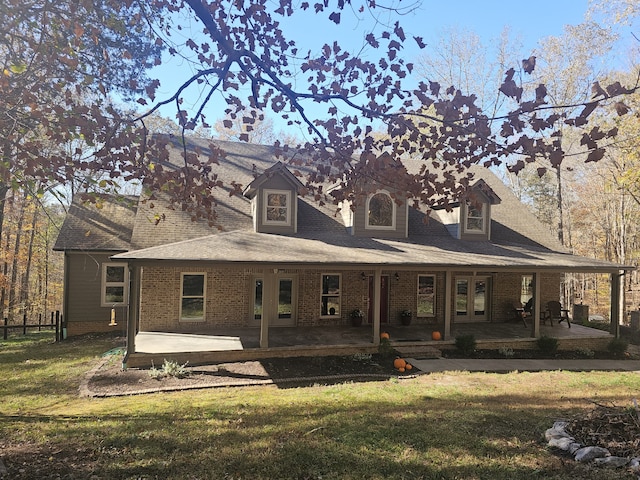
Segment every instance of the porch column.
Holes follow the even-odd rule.
[[[443,337],[446,341],[450,338],[451,334],[452,305],[452,271],[445,271],[445,282],[444,305],[444,326]]]
[[[373,344],[377,346],[380,342],[380,318],[381,296],[381,276],[382,272],[381,268],[376,268],[374,274],[374,289],[373,296],[374,294],[373,323]]]
[[[264,270],[264,274],[263,276],[264,280],[262,296],[262,311],[260,327],[260,348],[269,348],[269,328],[270,318],[273,313],[273,300],[275,296],[275,275],[272,269]],[[276,315],[277,313],[277,307],[276,309]]]
[[[623,298],[622,294],[623,290],[622,285],[622,280],[624,277],[624,271],[620,271],[617,273],[612,273],[610,281],[611,285],[610,316],[610,333],[614,335],[615,338],[619,338],[620,334],[620,327],[621,315],[624,309],[623,304]]]
[[[540,284],[540,274],[537,272],[533,272],[533,296],[534,300],[533,305],[533,312],[532,337],[536,338],[540,338],[540,318],[541,306],[540,291],[541,293]]]
[[[131,285],[129,295],[127,322],[126,349],[126,353],[122,363],[123,368],[126,368],[127,359],[131,355],[135,353],[135,338],[138,331],[139,320],[140,302],[141,274],[141,266],[134,265],[129,267],[130,285]]]

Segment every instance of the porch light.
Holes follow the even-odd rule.
[[[362,281],[366,280],[366,274],[363,272],[361,272],[360,277],[361,275],[361,279]]]
[[[110,319],[110,323],[107,325],[110,326],[117,326],[115,308],[112,308],[111,310]]]
[[[400,277],[397,271],[394,276],[396,281],[399,281],[400,279]]]

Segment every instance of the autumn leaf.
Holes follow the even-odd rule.
[[[528,59],[523,59],[522,61],[522,65],[523,69],[527,74],[531,74],[534,71],[536,62],[536,56],[531,55]]]

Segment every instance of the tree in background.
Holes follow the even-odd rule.
[[[423,38],[405,31],[398,19],[411,8],[393,0],[386,4],[369,2],[356,9],[348,2],[303,3],[255,1],[203,0],[8,0],[0,4],[0,138],[0,203],[8,191],[37,198],[53,186],[72,183],[80,172],[101,188],[117,190],[123,182],[141,182],[148,191],[166,191],[174,205],[194,217],[216,225],[215,196],[239,193],[241,184],[220,185],[215,166],[225,157],[213,140],[207,153],[188,151],[186,135],[198,127],[209,129],[213,98],[225,100],[224,118],[253,129],[262,114],[285,121],[288,127],[306,135],[302,142],[275,142],[281,156],[307,173],[305,191],[320,201],[361,200],[374,180],[391,183],[410,194],[410,201],[425,208],[446,203],[463,194],[472,179],[464,174],[470,165],[507,165],[515,173],[528,164],[544,161],[558,169],[567,154],[582,154],[589,161],[599,161],[619,130],[589,126],[589,117],[603,106],[614,105],[616,114],[628,113],[622,99],[637,90],[638,85],[595,84],[590,97],[561,97],[536,78],[536,56],[529,56],[503,73],[496,102],[485,105],[477,101],[488,97],[435,81],[415,79],[413,62],[403,54],[409,44],[425,48]],[[293,22],[313,21],[316,28],[336,27],[352,19],[366,27],[352,51],[329,38],[306,38],[313,46],[302,48],[286,31]],[[184,163],[178,170],[161,167],[170,137],[149,135],[152,117],[164,105],[174,106],[182,138]],[[149,77],[150,68],[160,63],[163,48],[168,56],[180,57],[186,66],[175,73],[185,75],[178,87],[166,94],[162,82]],[[563,139],[567,125],[579,132],[578,151],[567,149]],[[400,165],[405,155],[422,161],[422,169],[410,173]],[[187,105],[185,95],[195,87],[200,95],[196,103]],[[317,186],[332,181],[336,186],[329,198]]]

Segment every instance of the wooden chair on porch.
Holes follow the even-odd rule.
[[[514,303],[513,305],[514,321],[518,322],[522,321],[526,329],[526,327],[528,327],[526,319],[527,319],[527,317],[531,316],[531,313],[526,311],[522,306],[522,304],[518,303]]]
[[[553,325],[553,321],[554,319],[558,321],[558,324],[565,320],[567,323],[569,328],[571,328],[571,324],[568,313],[570,312],[566,309],[563,309],[559,301],[548,301],[547,304],[546,310],[541,318],[541,321],[546,324],[546,321],[549,320],[550,324]]]

